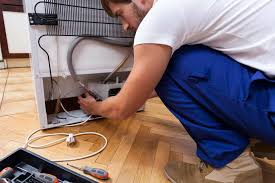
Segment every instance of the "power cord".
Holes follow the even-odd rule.
[[[84,159],[94,156],[99,153],[103,151],[106,147],[108,142],[107,138],[103,135],[99,133],[95,132],[84,132],[76,134],[70,133],[59,133],[49,134],[39,135],[35,137],[32,138],[33,135],[38,132],[42,130],[43,129],[38,129],[33,132],[27,137],[26,142],[23,148],[27,148],[29,147],[37,149],[47,148],[48,147],[61,143],[65,141],[67,142],[67,146],[71,146],[75,144],[76,142],[76,138],[77,136],[88,135],[95,135],[99,136],[103,138],[105,142],[103,146],[98,150],[90,154],[79,157],[73,158],[59,159],[53,160],[51,161],[58,162],[74,161]],[[50,137],[51,136],[66,136],[64,137],[59,139],[45,144],[39,145],[32,145],[32,141],[33,142],[46,137]]]
[[[74,158],[59,159],[53,160],[51,161],[58,162],[74,161],[84,159],[94,156],[99,153],[103,151],[106,147],[108,143],[108,142],[107,138],[103,135],[99,133],[95,132],[84,132],[76,134],[70,133],[57,133],[49,134],[39,135],[35,137],[31,137],[33,136],[38,132],[44,130],[42,129],[38,129],[34,131],[27,137],[24,147],[23,145],[23,148],[26,148],[30,147],[36,149],[41,149],[53,146],[61,143],[65,141],[66,141],[68,147],[69,146],[73,146],[76,142],[76,138],[77,136],[88,135],[95,135],[99,136],[103,138],[105,142],[103,146],[98,150],[90,154]],[[64,137],[45,144],[39,145],[32,145],[33,142],[46,137],[50,137],[51,136],[66,136]],[[91,114],[88,118],[81,123],[70,125],[64,125],[60,127],[68,127],[79,126],[84,124],[89,120],[91,119]]]
[[[25,144],[23,148],[27,148],[30,147],[36,149],[40,149],[49,147],[63,142],[66,141],[68,147],[69,146],[73,146],[76,142],[76,138],[77,136],[86,135],[95,135],[99,136],[103,138],[105,142],[103,146],[98,150],[90,154],[84,156],[73,158],[61,159],[53,160],[51,161],[58,162],[74,161],[84,159],[91,157],[103,151],[106,147],[108,142],[107,138],[103,135],[99,133],[95,132],[84,132],[76,134],[70,133],[58,133],[39,135],[37,136],[32,138],[36,133],[43,130],[44,129],[40,129],[33,131],[27,138]],[[50,137],[51,136],[66,136],[64,137],[45,144],[39,145],[32,145],[33,142],[46,137]],[[68,125],[64,125],[60,127],[70,127],[79,126],[84,124],[91,119],[92,115],[90,115],[87,119],[80,123]],[[60,99],[60,104],[63,109],[69,116],[79,118],[85,117],[88,115],[82,116],[77,116],[73,115],[67,111],[62,103]],[[59,98],[63,97],[62,96],[62,92],[60,87],[57,81],[53,80],[57,86],[59,90]],[[72,91],[68,92],[69,93]]]
[[[60,104],[60,105],[64,111],[68,116],[76,118],[80,118],[87,117],[87,115],[79,116],[74,115],[67,111],[63,104],[61,100],[62,96],[62,92],[60,87],[57,81],[55,79],[54,82],[58,88],[59,94],[59,96],[57,100],[59,100]],[[68,94],[72,92],[74,89],[72,90],[65,95],[62,97],[64,97]]]

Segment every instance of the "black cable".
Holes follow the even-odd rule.
[[[47,57],[49,70],[51,85],[51,89],[49,95],[50,99],[52,97],[53,93],[53,86],[54,88],[53,84],[54,80],[53,81],[51,66],[50,57],[48,53],[42,46],[40,42],[43,37],[48,36],[50,35],[45,34],[41,36],[40,36],[38,40],[38,44],[41,49],[46,53]]]

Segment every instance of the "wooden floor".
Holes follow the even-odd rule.
[[[107,137],[109,141],[107,148],[100,154],[88,159],[72,162],[72,164],[85,165],[96,167],[103,168],[109,171],[111,178],[108,182],[127,183],[135,182],[156,183],[168,182],[163,173],[163,168],[168,161],[174,159],[189,162],[195,162],[195,145],[184,129],[164,106],[158,98],[148,100],[145,107],[145,111],[139,113],[124,121],[105,120],[94,121],[80,127],[60,128],[45,131],[40,133],[70,132],[77,133],[87,131],[92,131],[101,133]],[[24,145],[26,137],[33,131],[39,128],[39,124],[34,97],[32,78],[30,69],[12,69],[8,70],[0,70],[0,153],[0,157],[4,156],[18,148]],[[98,149],[103,143],[102,139],[92,136],[84,136],[77,139],[78,143],[73,147],[67,147],[64,143],[47,149],[28,149],[50,159],[54,159],[79,156],[88,154]],[[55,138],[48,138],[35,143],[42,143]],[[60,164],[66,166],[64,162]]]

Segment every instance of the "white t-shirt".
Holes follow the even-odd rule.
[[[136,33],[134,45],[150,43],[169,45],[174,51],[183,45],[188,44],[203,44],[212,48],[223,52],[243,64],[265,72],[269,77],[275,77],[275,0],[159,0],[154,2],[153,6],[141,23]]]

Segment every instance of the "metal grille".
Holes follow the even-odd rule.
[[[59,25],[47,25],[47,35],[64,36],[79,36],[100,37],[123,38],[134,38],[134,32],[124,32],[120,23],[117,18],[109,17],[102,7],[100,0],[46,0],[38,2],[38,4],[44,4],[46,14],[56,14],[58,19],[50,19],[42,18],[47,21],[57,21]],[[35,11],[36,13],[36,6]]]

